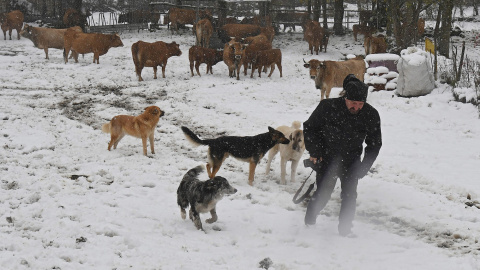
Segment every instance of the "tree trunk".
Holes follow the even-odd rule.
[[[318,21],[319,21],[321,8],[321,0],[314,0],[313,15],[313,20]]]
[[[449,57],[450,43],[451,23],[452,19],[452,14],[454,6],[454,0],[443,0],[443,7],[441,11],[442,12],[441,25],[439,35],[439,53],[444,56]]]
[[[327,0],[322,0],[322,5],[323,21],[323,28],[328,29],[327,7]]]
[[[343,0],[335,0],[334,5],[334,26],[333,28],[335,35],[342,35],[344,34],[343,27],[343,22],[344,8],[343,4],[344,4]]]

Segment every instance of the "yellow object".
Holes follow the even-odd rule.
[[[433,41],[432,42],[429,38],[425,38],[425,51],[432,53],[430,54],[435,54],[435,47]]]

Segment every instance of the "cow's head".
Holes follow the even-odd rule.
[[[25,24],[23,29],[20,31],[20,35],[23,37],[27,38],[31,37],[32,33],[32,27],[27,24]]]
[[[323,77],[324,71],[326,67],[325,62],[314,59],[313,59],[306,63],[304,59],[304,66],[305,68],[309,68],[309,71],[311,79],[315,80],[320,79]]]
[[[241,59],[242,58],[242,54],[245,47],[244,45],[239,42],[230,42],[230,47],[233,49],[234,53],[234,57],[236,61]]]
[[[120,35],[119,37],[118,33],[116,33],[111,35],[111,44],[110,42],[111,47],[123,47],[123,42],[121,40]]]
[[[180,56],[182,53],[179,47],[179,43],[178,45],[175,41],[171,42],[173,43],[167,44],[168,48],[169,51],[172,56]]]

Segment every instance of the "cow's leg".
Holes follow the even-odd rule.
[[[12,40],[12,36],[11,38],[12,34],[12,30],[14,29],[9,29],[9,40]]]
[[[138,77],[139,81],[143,81],[143,78],[141,77],[141,73],[143,69],[143,66],[139,66],[137,67],[136,65],[136,74]]]
[[[250,77],[253,78],[253,75],[256,68],[257,67],[256,64],[252,64],[252,68],[251,75]],[[261,70],[261,67],[259,67],[259,70]]]
[[[260,79],[261,77],[262,68],[260,65],[258,68],[258,75]]]
[[[153,67],[154,75],[154,79],[157,79],[157,66],[155,66]]]
[[[247,76],[247,73],[248,63],[245,63],[243,64],[244,68],[244,76]]]
[[[278,65],[277,66],[280,72],[280,77],[282,77],[282,67],[281,62],[276,64]]]
[[[275,69],[275,63],[272,63],[270,67],[271,69],[270,73],[269,73],[268,77],[271,77],[272,74]]]
[[[17,29],[17,39],[20,40],[20,34],[21,28],[17,28],[16,31]]]
[[[195,64],[195,69],[196,71],[198,76],[201,76],[199,71],[199,67],[201,63],[199,62],[201,61],[197,61]],[[207,74],[208,72],[208,67],[207,69]]]
[[[6,30],[3,30],[4,38],[5,41],[6,39]]]
[[[165,78],[165,74],[166,62],[162,65],[162,77]]]
[[[192,78],[194,75],[193,71],[194,61],[190,61],[190,66],[191,74]]]
[[[46,59],[49,59],[48,52],[48,47],[45,47],[44,50],[46,57]]]

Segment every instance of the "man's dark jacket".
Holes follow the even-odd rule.
[[[335,160],[339,160],[343,163],[343,167],[348,168],[349,174],[354,174],[358,178],[365,176],[378,155],[382,144],[380,118],[377,110],[366,102],[358,114],[351,114],[346,105],[344,97],[339,98],[325,99],[321,101],[310,117],[304,124],[304,133],[305,145],[311,157],[322,158],[323,165],[328,165]],[[364,140],[366,145],[363,161],[360,162]]]

